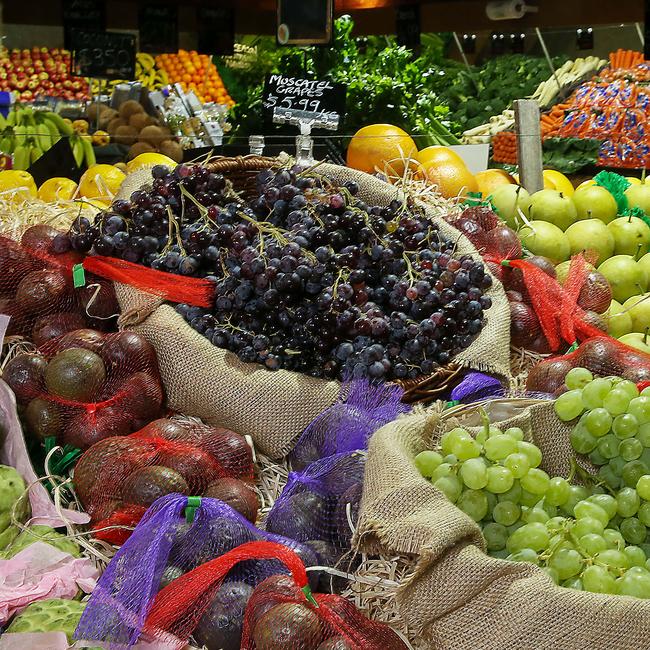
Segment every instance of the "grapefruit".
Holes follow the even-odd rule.
[[[417,148],[412,138],[404,131],[398,127],[387,124],[376,124],[362,127],[352,138],[348,146],[347,155],[347,166],[369,173],[388,171],[390,175],[403,175],[407,160],[414,158],[417,154]]]
[[[70,179],[63,177],[54,177],[45,181],[38,189],[38,198],[47,202],[53,202],[65,200],[71,200],[75,195],[78,186],[76,182]]]
[[[437,164],[451,162],[460,163],[464,163],[463,159],[454,151],[448,147],[445,146],[435,145],[426,148],[418,152],[416,156],[417,161],[423,165],[430,164]]]
[[[97,164],[88,168],[81,177],[79,185],[79,192],[82,197],[93,199],[112,199],[117,193],[122,183],[126,176],[121,170],[112,165],[104,164]]]
[[[491,195],[496,188],[502,185],[515,184],[514,178],[504,170],[496,169],[489,169],[475,174],[475,177],[479,190],[484,197]]]
[[[479,187],[476,178],[462,161],[456,162],[450,160],[449,162],[433,163],[428,163],[423,166],[425,175],[429,182],[436,185],[440,194],[446,198],[452,198],[465,195],[469,192],[479,192]]]

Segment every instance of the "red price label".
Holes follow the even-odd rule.
[[[2,153],[0,153],[0,171],[12,169],[12,157],[9,155]]]

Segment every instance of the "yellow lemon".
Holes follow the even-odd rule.
[[[89,198],[95,198],[111,200],[117,193],[123,181],[127,177],[124,173],[113,165],[103,164],[97,164],[92,166],[82,175],[79,185],[79,192],[82,197]]]
[[[177,163],[169,157],[159,153],[149,152],[140,154],[126,164],[128,172],[132,172],[142,167],[152,165],[164,165],[171,168],[176,168]]]
[[[546,178],[556,186],[549,189],[555,189],[568,197],[571,197],[575,191],[571,182],[564,174],[555,170],[544,170],[543,175],[546,182]]]
[[[38,189],[38,198],[47,202],[53,202],[63,200],[71,200],[74,196],[78,187],[77,183],[70,179],[63,177],[53,177],[44,182]]]
[[[642,182],[639,178],[633,177],[626,177],[626,181],[627,179],[630,183],[634,185],[638,185],[645,184],[645,180],[643,184]]]
[[[0,172],[0,200],[25,201],[37,196],[37,187],[32,176],[28,172],[20,170],[5,170]]]
[[[593,179],[588,179],[579,184],[576,188],[576,191],[585,187],[593,186],[596,185],[596,181]]]
[[[98,211],[104,211],[110,209],[110,204],[111,203],[97,199],[80,198],[82,199],[76,199],[74,203],[79,203],[86,207],[90,207],[94,208]]]

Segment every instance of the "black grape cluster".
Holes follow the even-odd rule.
[[[153,189],[135,192],[129,201],[117,201],[91,225],[77,223],[70,234],[72,246],[78,250],[116,256],[161,270],[215,280],[215,306],[211,310],[179,304],[177,310],[189,324],[216,346],[233,351],[243,362],[257,362],[268,368],[294,370],[317,377],[338,378],[413,379],[430,373],[469,346],[482,328],[484,312],[492,302],[483,292],[492,285],[482,263],[468,256],[454,256],[455,242],[446,239],[419,209],[395,200],[386,206],[370,206],[358,198],[359,187],[352,181],[339,188],[318,174],[298,167],[259,172],[256,197],[248,201],[227,197],[225,179],[199,166],[180,165],[173,173],[163,167],[153,168]]]

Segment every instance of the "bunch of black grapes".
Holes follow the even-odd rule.
[[[259,363],[270,369],[285,369],[325,378],[413,379],[429,374],[469,346],[481,330],[491,298],[483,293],[492,285],[482,263],[469,256],[455,256],[455,242],[445,238],[419,208],[396,199],[384,206],[368,205],[358,197],[359,189],[353,180],[340,187],[313,171],[299,168],[261,171],[257,177],[257,194],[252,200],[243,200],[229,190],[224,177],[198,165],[179,165],[173,172],[161,165],[153,168],[151,186],[133,193],[129,200],[115,200],[109,211],[100,213],[93,224],[81,217],[69,232],[69,244],[76,250],[120,258],[167,272],[214,280],[215,302],[213,310],[178,304],[177,310],[193,328],[217,346],[235,352],[241,361]]]

